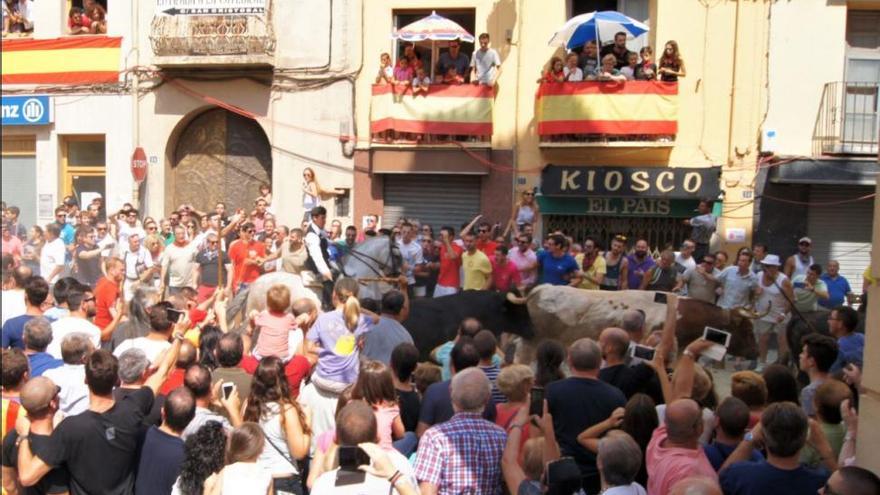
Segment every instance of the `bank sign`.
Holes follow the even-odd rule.
[[[544,196],[582,197],[614,197],[618,198],[635,197],[691,199],[705,198],[714,199],[720,194],[719,183],[721,168],[669,168],[589,167],[549,165],[542,170],[541,191]]]
[[[2,126],[43,125],[50,124],[53,119],[50,96],[2,96]]]

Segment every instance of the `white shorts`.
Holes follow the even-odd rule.
[[[435,287],[433,295],[434,298],[442,297],[444,296],[458,294],[458,288],[454,287],[449,287],[437,284]]]

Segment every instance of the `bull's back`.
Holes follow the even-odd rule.
[[[539,338],[552,338],[568,343],[584,337],[597,338],[603,329],[613,326],[620,326],[623,315],[627,310],[640,309],[646,313],[646,323],[649,328],[661,326],[665,317],[665,305],[653,302],[655,292],[630,290],[624,291],[602,291],[586,290],[563,286],[551,286],[545,285],[534,289],[529,295],[528,301],[529,313]]]

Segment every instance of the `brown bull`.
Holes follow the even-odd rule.
[[[667,312],[665,305],[654,302],[655,291],[587,291],[569,287],[543,285],[532,290],[526,298],[520,298],[517,302],[527,304],[537,340],[552,338],[568,344],[582,337],[597,338],[603,329],[614,326],[619,327],[625,310],[640,309],[646,313],[646,329],[661,329]],[[680,318],[676,327],[676,335],[681,348],[701,336],[705,327],[710,326],[732,332],[729,352],[734,355],[753,358],[758,354],[750,319],[757,316],[743,309],[725,310],[713,305],[689,298],[679,298],[679,312]]]

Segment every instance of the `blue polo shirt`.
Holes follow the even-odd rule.
[[[823,273],[819,278],[826,283],[829,299],[819,299],[818,304],[826,308],[831,309],[844,304],[846,299],[846,294],[852,292],[851,286],[846,278],[840,275],[832,279],[827,273]]]
[[[11,347],[23,350],[24,348],[23,337],[23,326],[29,321],[35,317],[25,314],[7,320],[2,327],[2,349],[6,349]]]
[[[556,285],[569,285],[569,280],[564,279],[564,276],[575,272],[579,269],[577,263],[571,255],[565,254],[559,258],[553,257],[551,251],[542,251],[537,256],[538,262],[541,269],[541,276],[540,283]]]

